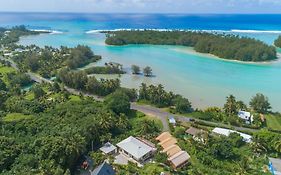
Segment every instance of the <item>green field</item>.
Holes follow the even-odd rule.
[[[276,130],[281,130],[281,116],[278,116],[269,114],[269,115],[264,116],[266,117],[267,125],[269,128]]]
[[[4,118],[3,116],[3,121],[6,122],[11,122],[23,120],[30,119],[34,117],[31,115],[26,115],[19,113],[9,113],[11,114],[7,114]]]
[[[1,63],[0,66],[0,72],[1,74],[5,74],[13,72],[17,71],[13,68],[11,67],[3,66]]]

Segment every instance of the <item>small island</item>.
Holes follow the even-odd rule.
[[[216,34],[204,32],[182,31],[166,31],[144,30],[133,30],[129,31],[110,31],[106,32],[106,44],[119,46],[131,44],[141,44],[164,45],[177,45],[181,46],[194,47],[194,50],[201,53],[205,53],[212,54],[221,58],[230,60],[234,60],[252,62],[264,62],[273,60],[277,59],[277,55],[276,50],[274,46],[270,46],[258,40],[250,38],[237,36],[238,35]]]

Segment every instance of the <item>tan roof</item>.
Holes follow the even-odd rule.
[[[196,136],[204,131],[201,130],[193,127],[191,127],[185,131],[187,132],[185,133],[192,135],[192,136]]]
[[[178,167],[182,165],[187,162],[190,158],[190,155],[185,151],[181,151],[179,152],[168,159],[173,165],[174,167]]]
[[[182,151],[180,147],[177,145],[174,145],[170,146],[163,150],[163,152],[166,152],[168,156],[169,157],[170,157],[181,151]]]
[[[177,143],[177,139],[173,138],[172,136],[171,138],[169,138],[159,143],[162,147],[164,149],[169,147]]]
[[[156,139],[157,141],[161,142],[167,139],[167,138],[171,138],[172,137],[170,133],[168,132],[163,132],[163,133],[159,135]]]

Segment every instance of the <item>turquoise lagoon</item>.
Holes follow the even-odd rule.
[[[58,47],[62,45],[71,46],[75,46],[79,44],[89,45],[95,53],[104,56],[100,62],[87,66],[102,65],[106,62],[112,61],[122,63],[125,69],[129,70],[131,65],[135,64],[143,67],[148,65],[152,67],[155,77],[149,78],[127,74],[120,77],[123,87],[138,88],[142,82],[150,84],[163,84],[166,89],[181,94],[190,99],[195,107],[200,108],[204,108],[210,106],[223,106],[226,96],[231,94],[235,95],[238,99],[248,103],[251,97],[257,93],[262,93],[269,97],[271,103],[274,111],[281,111],[281,92],[281,62],[277,61],[263,64],[243,63],[219,59],[210,55],[196,53],[190,48],[185,47],[167,46],[138,45],[118,46],[108,46],[104,44],[105,35],[98,33],[87,34],[86,31],[94,29],[111,29],[106,27],[112,25],[105,22],[83,21],[57,21],[47,22],[43,20],[39,22],[29,22],[31,28],[34,26],[47,26],[55,30],[62,30],[63,34],[44,34],[36,36],[30,36],[21,38],[20,44],[26,45],[33,44],[41,46],[48,45]],[[281,32],[276,31],[268,32],[234,32],[230,30],[226,32],[257,38],[271,45],[276,38]],[[272,26],[267,30],[276,30]],[[106,78],[100,74],[98,77]],[[109,78],[114,78],[114,76],[106,76]]]

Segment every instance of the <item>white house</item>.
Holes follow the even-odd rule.
[[[176,125],[176,121],[174,117],[170,116],[172,117],[169,117],[169,123],[173,125]]]
[[[117,147],[113,145],[109,142],[105,143],[107,144],[103,144],[105,145],[99,149],[101,150],[103,154],[108,155],[112,155],[116,153],[117,153]]]
[[[248,142],[246,143],[250,143],[252,140],[252,136],[250,136],[250,135],[239,132],[232,130],[221,128],[215,128],[211,131],[217,134],[227,136],[227,137],[232,133],[238,133],[242,138],[243,136],[243,141]]]
[[[138,139],[131,136],[126,139],[118,143],[117,146],[118,148],[120,153],[126,156],[131,158],[140,163],[142,163],[153,156],[157,149],[145,143]]]
[[[238,113],[238,117],[244,120],[247,124],[251,124],[254,120],[253,114],[252,116],[250,112],[243,111],[239,111]]]

